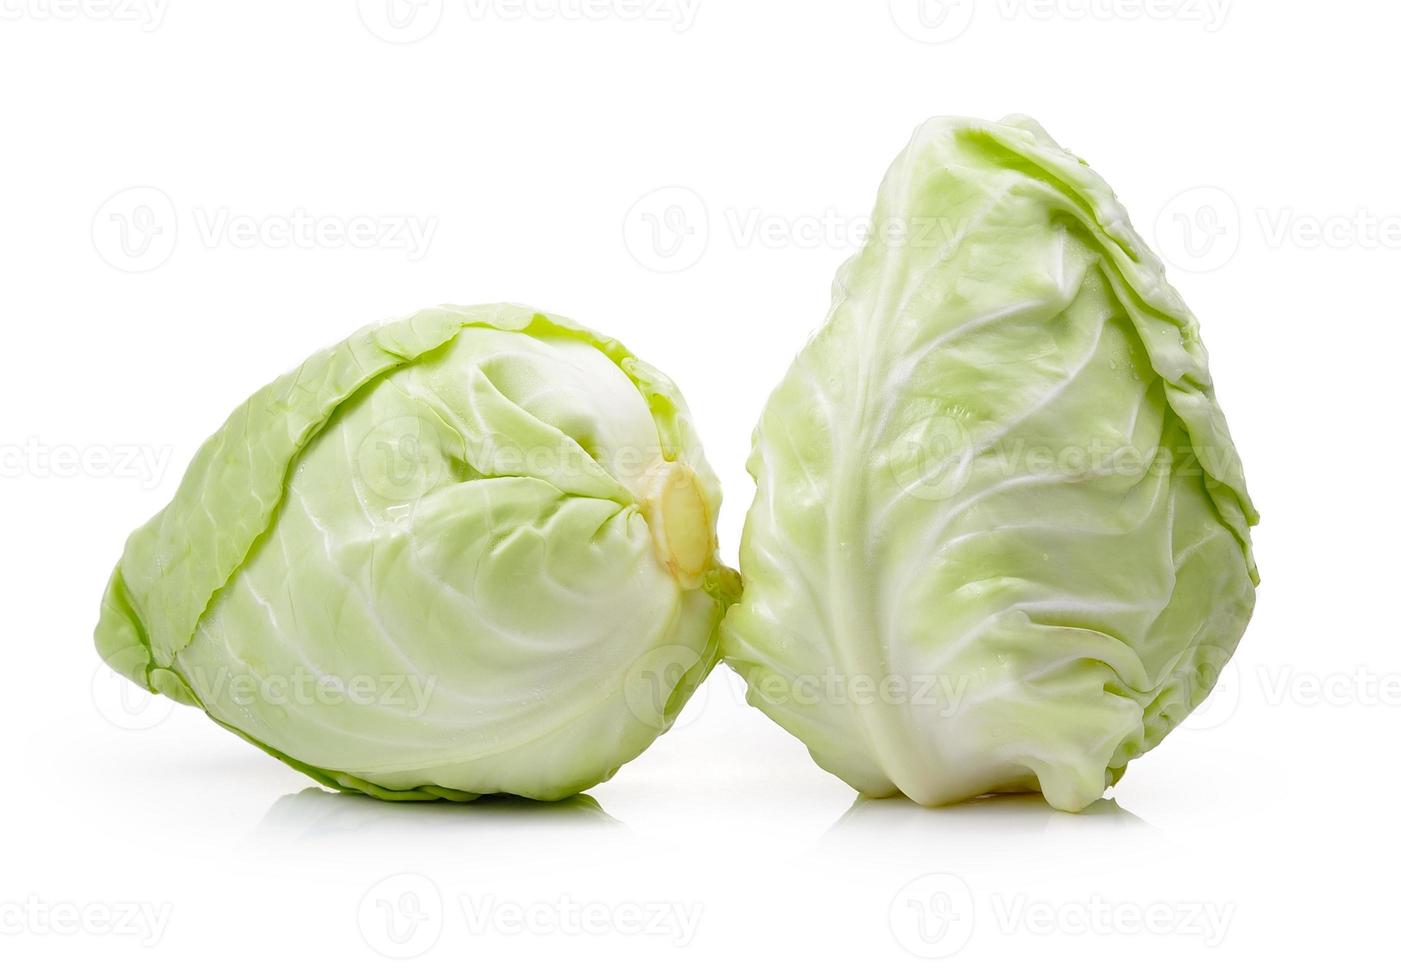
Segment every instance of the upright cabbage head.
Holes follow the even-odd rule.
[[[716,558],[714,525],[720,494],[674,384],[619,345],[562,319],[511,306],[437,308],[366,328],[253,395],[198,452],[170,505],[132,535],[103,600],[96,646],[111,666],[145,688],[203,708],[212,719],[329,786],[395,799],[469,798],[491,792],[557,800],[606,779],[663,732],[716,661],[716,629],[736,582]]]
[[[817,762],[869,795],[905,794],[923,804],[942,804],[990,792],[1040,790],[1059,809],[1085,808],[1203,699],[1240,638],[1253,608],[1256,577],[1248,533],[1256,517],[1209,375],[1198,326],[1105,182],[1027,118],[997,124],[938,118],[919,129],[882,184],[868,244],[838,274],[832,311],[772,396],[757,429],[749,467],[758,484],[740,552],[746,592],[722,630],[725,656],[748,680],[751,701],[807,744]]]

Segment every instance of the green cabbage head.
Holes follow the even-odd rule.
[[[748,682],[750,701],[805,743],[818,763],[868,795],[904,794],[923,805],[945,804],[995,792],[1040,791],[1054,807],[1077,811],[1100,797],[1132,760],[1151,749],[1205,697],[1246,628],[1258,583],[1248,533],[1257,518],[1212,384],[1196,322],[1105,182],[1028,118],[997,123],[937,118],[919,128],[882,183],[868,242],[838,273],[831,312],[770,399],[755,434],[749,467],[758,487],[740,548],[746,590],[721,629],[723,654]]]
[[[561,318],[503,305],[437,308],[367,327],[253,395],[197,453],[171,504],[131,536],[103,600],[96,645],[110,666],[147,689],[202,708],[214,720],[326,785],[392,799],[463,798],[494,792],[557,800],[606,779],[665,730],[717,659],[718,624],[738,582],[716,559],[715,518],[721,497],[680,394],[668,379],[617,344]]]

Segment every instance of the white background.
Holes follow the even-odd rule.
[[[1401,271],[1395,57],[1401,14],[1388,4],[1188,0],[985,0],[918,7],[916,3],[569,0],[405,2],[396,28],[383,3],[0,0],[0,463],[0,572],[6,693],[0,713],[0,969],[11,975],[198,976],[293,975],[305,968],[377,976],[412,967],[449,975],[565,970],[616,977],[910,971],[1244,975],[1277,965],[1341,975],[1390,957],[1395,931],[1396,740],[1401,688],[1395,641],[1397,281]],[[720,668],[671,734],[586,800],[558,806],[395,806],[325,793],[187,709],[147,700],[100,669],[89,638],[103,584],[127,533],[167,501],[196,446],[255,388],[366,322],[441,302],[527,301],[619,337],[681,384],[730,497],[720,528],[731,559],[752,487],[742,465],[763,398],[826,310],[832,271],[855,247],[883,170],[927,115],[1030,113],[1110,180],[1202,322],[1219,389],[1261,511],[1259,613],[1217,695],[1087,815],[1063,815],[1021,798],[926,812],[902,801],[862,801],[740,697],[734,675]]]

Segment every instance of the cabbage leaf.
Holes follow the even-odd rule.
[[[868,795],[902,794],[930,806],[995,792],[1039,791],[1058,809],[1082,810],[1121,776],[1128,762],[1152,748],[1204,698],[1245,630],[1258,581],[1248,531],[1257,519],[1210,377],[1197,323],[1105,182],[1028,118],[995,123],[941,117],[923,125],[883,179],[867,243],[838,273],[831,312],[771,397],[756,430],[749,467],[758,487],[740,548],[746,591],[721,628],[724,656],[747,680],[750,701],[805,743],[818,763]]]

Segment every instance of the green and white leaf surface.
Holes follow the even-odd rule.
[[[881,185],[869,241],[838,273],[831,312],[770,399],[756,431],[749,467],[758,487],[740,550],[746,591],[722,627],[725,657],[748,680],[750,701],[806,743],[816,761],[864,793],[942,804],[1000,791],[1040,791],[1058,809],[1079,810],[1101,796],[1132,760],[1153,747],[1204,698],[1251,617],[1257,578],[1248,535],[1256,516],[1210,377],[1197,324],[1105,182],[1028,118],[997,123],[937,118],[920,127]]]
[[[680,394],[671,382],[616,343],[558,317],[503,305],[437,308],[367,327],[252,396],[198,452],[170,505],[131,536],[104,598],[96,645],[111,666],[146,688],[201,707],[216,721],[329,785],[389,798],[469,798],[493,792],[557,800],[606,779],[665,730],[717,659],[717,626],[737,583],[716,558],[714,524],[721,497]]]

